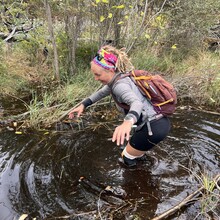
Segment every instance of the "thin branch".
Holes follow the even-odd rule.
[[[10,33],[6,39],[3,40],[6,42],[13,37],[16,31],[17,27],[14,27],[14,28],[11,33]]]
[[[161,7],[160,6],[160,10],[153,16],[152,16],[144,27],[143,26],[142,28],[143,24],[140,25],[142,25],[139,30],[138,34],[137,34],[135,39],[132,43],[127,51],[128,52],[130,51],[136,42],[136,41],[140,35],[144,32],[146,27],[147,27],[151,20],[155,19],[153,18],[155,17],[162,12],[164,6],[167,1],[168,0],[164,0],[164,1]],[[145,8],[147,11],[147,2],[146,0]],[[145,17],[146,14],[144,14]],[[147,12],[143,12],[145,13]],[[144,21],[143,19],[142,21]]]
[[[182,207],[186,205],[190,202],[194,201],[196,196],[198,196],[201,192],[202,194],[202,191],[206,189],[204,188],[206,187],[202,186],[200,188],[188,196],[184,199],[178,204],[172,208],[166,211],[160,215],[150,220],[159,220],[167,218],[167,217],[172,215],[173,214],[177,211],[181,209]],[[217,184],[215,186],[217,187],[218,186],[218,182],[220,178],[220,174],[219,174],[214,178],[214,182]]]
[[[139,36],[141,32],[142,28],[143,25],[146,17],[148,5],[148,0],[146,0],[145,5],[144,13],[141,24],[139,30],[140,31],[138,31],[136,36]],[[126,51],[129,52],[130,51],[135,43],[137,38],[135,38],[135,39],[132,44],[131,44],[129,49]]]

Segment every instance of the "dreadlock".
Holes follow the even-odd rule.
[[[120,49],[116,49],[115,47],[108,45],[104,45],[106,46],[102,46],[102,47],[104,50],[117,56],[118,59],[117,60],[116,65],[117,71],[124,73],[130,71],[134,69],[134,67],[125,51],[125,48]]]

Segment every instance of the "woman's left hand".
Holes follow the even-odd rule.
[[[131,121],[127,120],[128,121],[124,121],[120,126],[116,127],[116,128],[113,134],[112,141],[113,142],[117,141],[116,142],[118,146],[120,145],[123,145],[125,140],[125,138],[128,142],[130,135],[131,130],[133,123]]]

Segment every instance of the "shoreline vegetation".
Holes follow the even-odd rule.
[[[0,32],[0,93],[3,100],[11,100],[11,105],[16,101],[16,107],[4,106],[0,116],[0,121],[7,120],[16,120],[31,128],[49,127],[63,116],[68,110],[101,86],[94,80],[90,70],[90,62],[101,45],[110,44],[119,48],[124,48],[128,54],[135,68],[161,73],[169,81],[173,84],[177,91],[179,107],[184,103],[188,105],[213,112],[220,112],[220,63],[219,38],[220,34],[219,13],[220,7],[217,0],[209,0],[205,2],[198,0],[193,1],[187,0],[182,2],[164,1],[115,1],[101,0],[87,1],[83,0],[79,2],[50,0],[38,1],[14,1],[10,0],[3,2],[0,8],[1,17]]]
[[[74,76],[67,78],[64,77],[59,83],[54,79],[52,66],[47,64],[43,65],[37,64],[32,66],[25,53],[19,53],[16,51],[9,54],[4,53],[1,58],[0,91],[4,99],[13,100],[19,104],[22,111],[15,115],[7,114],[1,115],[1,121],[8,120],[16,121],[24,123],[25,127],[35,128],[48,127],[57,122],[64,119],[69,109],[73,107],[87,96],[102,86],[94,80],[89,68],[89,61],[83,65],[79,66]],[[218,114],[220,111],[220,71],[219,54],[208,51],[200,51],[193,55],[190,55],[180,62],[174,60],[173,54],[158,56],[152,53],[137,50],[132,52],[131,59],[134,65],[138,69],[144,69],[153,72],[161,73],[165,78],[173,84],[177,91],[178,99],[178,108],[185,104],[203,111],[207,111]],[[110,99],[106,98],[103,103],[108,103]],[[7,111],[11,109],[3,109]]]

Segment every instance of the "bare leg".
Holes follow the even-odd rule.
[[[126,146],[126,149],[127,153],[133,156],[139,157],[144,155],[143,154],[146,152],[144,151],[137,150],[134,148],[128,143]]]

